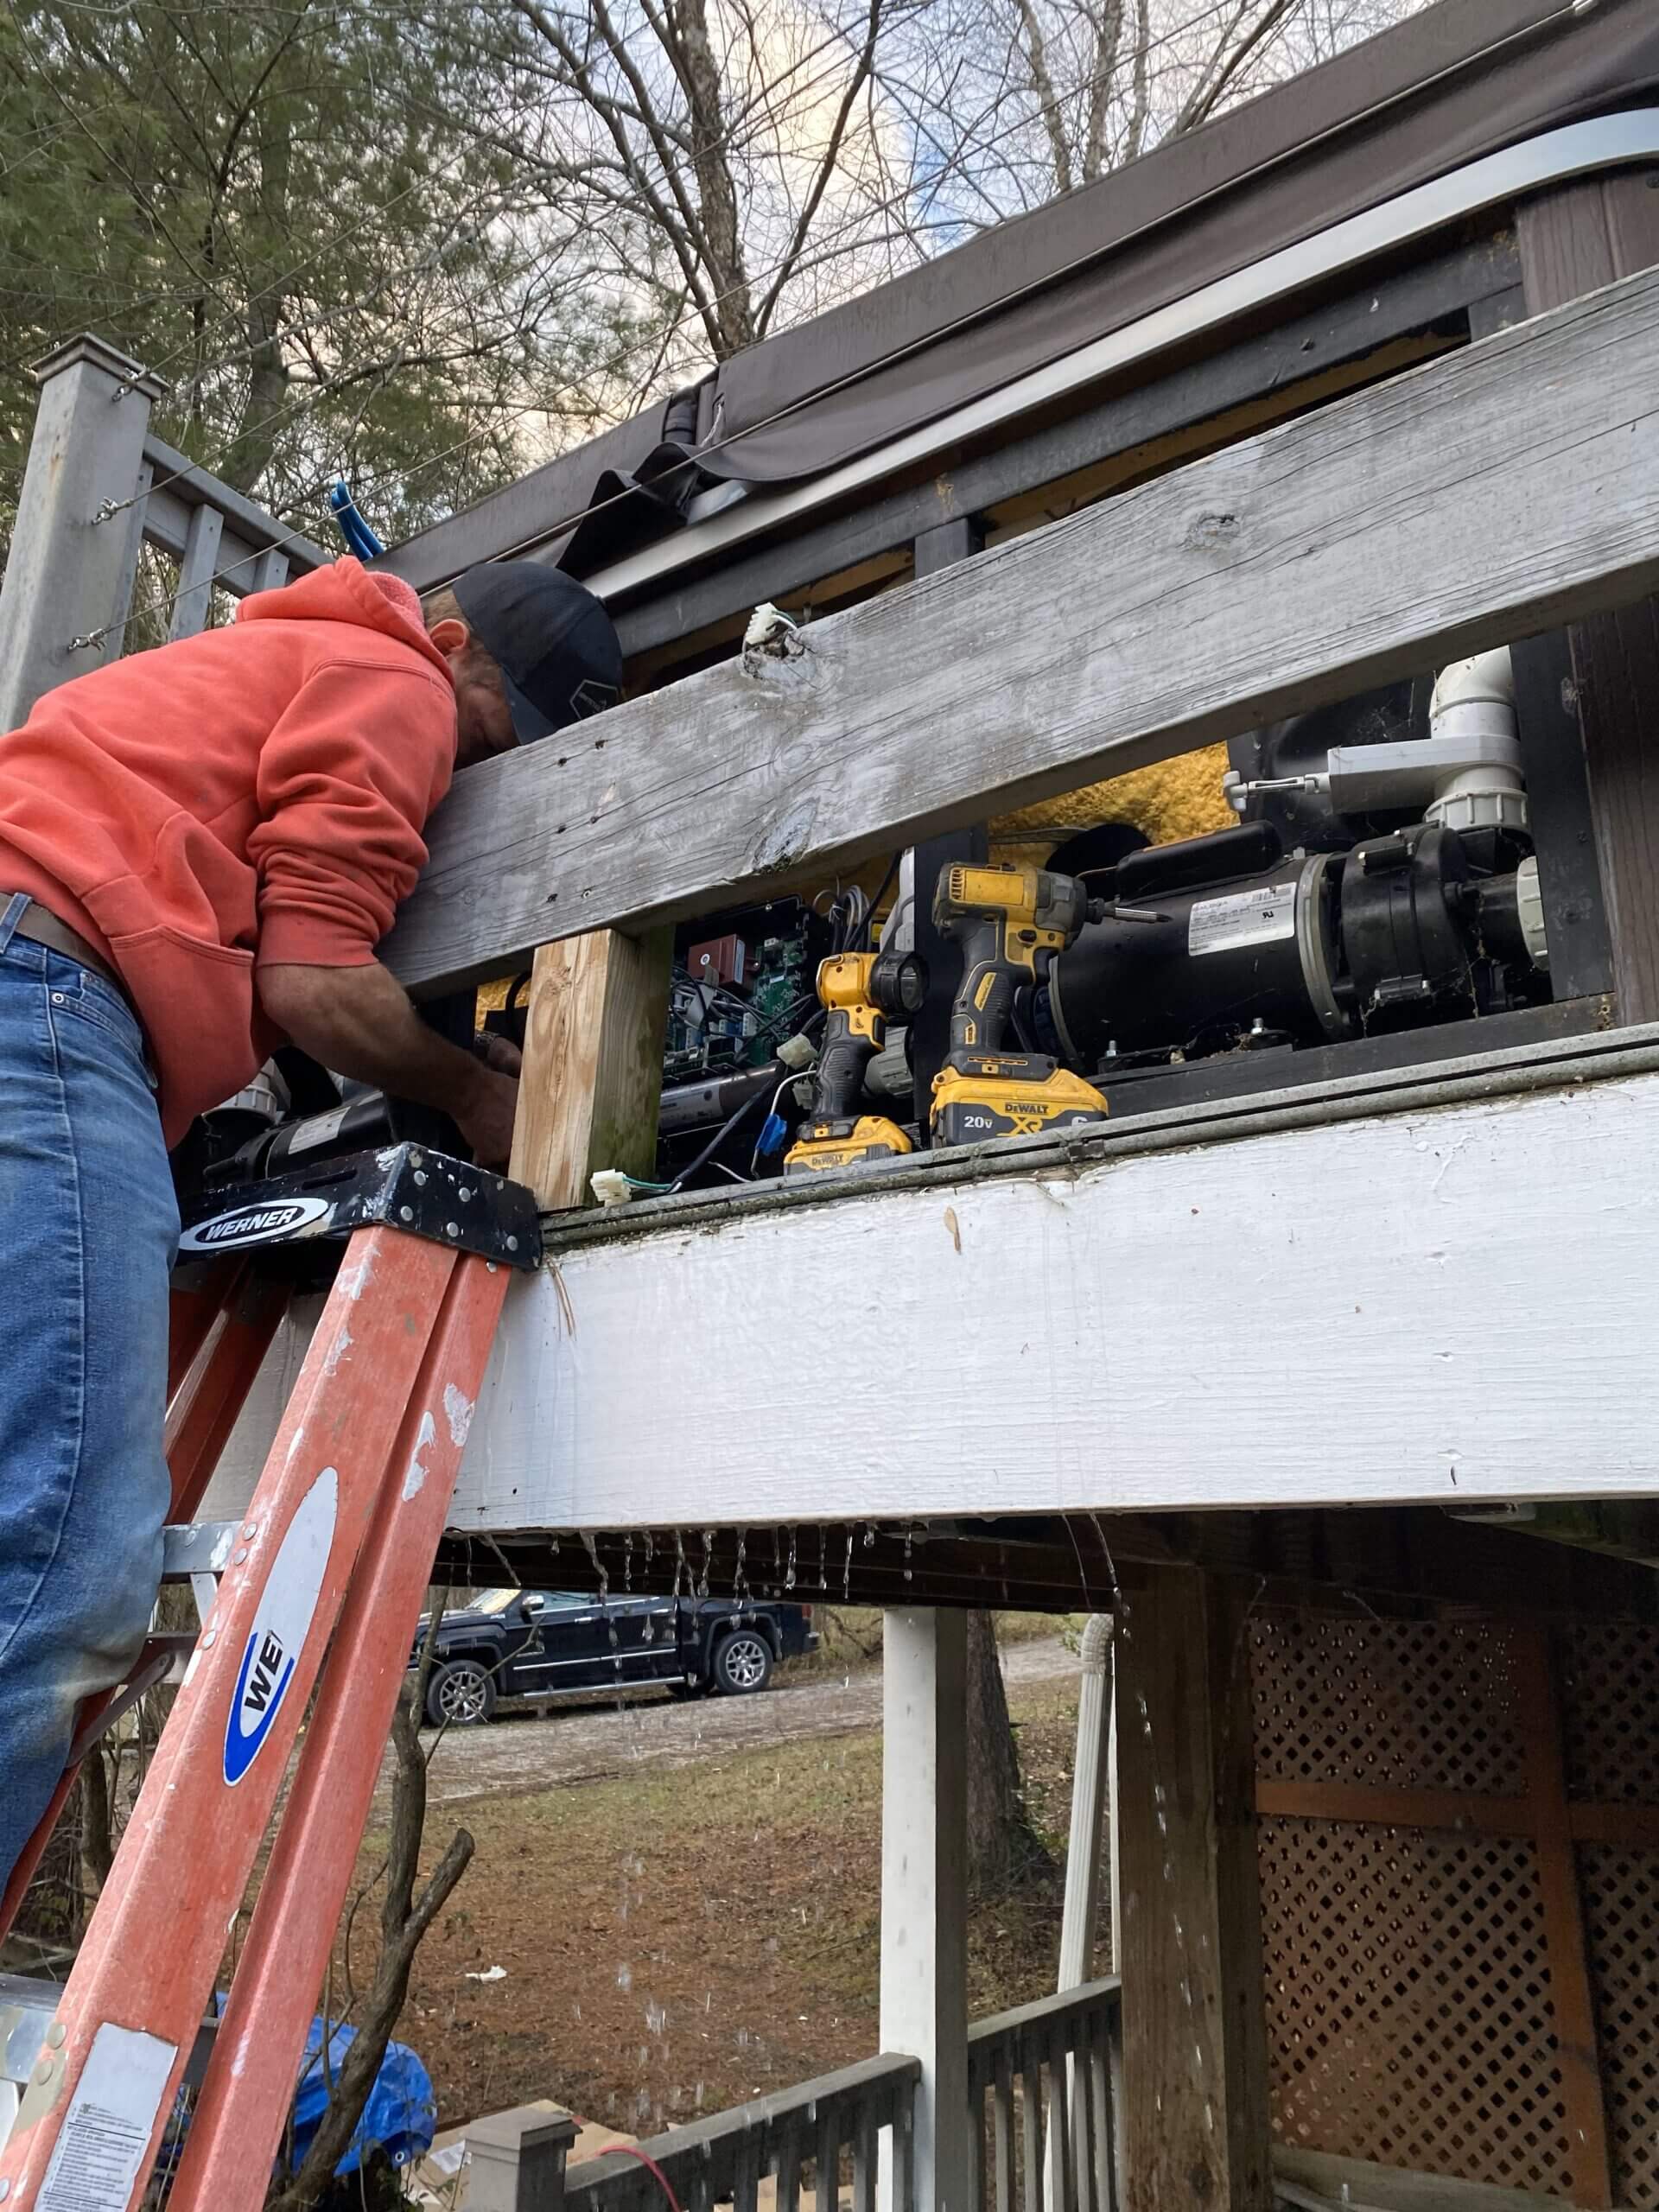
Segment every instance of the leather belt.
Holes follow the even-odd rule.
[[[40,903],[31,900],[15,928],[15,935],[66,955],[111,984],[131,1007],[130,996],[120,975],[85,938]]]

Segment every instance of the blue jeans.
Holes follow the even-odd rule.
[[[27,900],[0,893],[0,1885],[22,1849],[62,1772],[80,1699],[120,1682],[141,1645],[156,1592],[170,1490],[162,1446],[168,1336],[168,1287],[180,1224],[139,1024],[114,986],[63,955],[13,934]]]

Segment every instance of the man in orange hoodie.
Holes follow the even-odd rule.
[[[620,651],[602,607],[572,578],[529,563],[499,563],[465,573],[426,616],[410,587],[347,560],[242,602],[235,625],[115,663],[48,693],[0,749],[0,1887],[61,1774],[79,1701],[122,1680],[143,1639],[157,1583],[169,1486],[162,1448],[168,1281],[179,1224],[167,1155],[194,1119],[242,1087],[284,1039],[336,1071],[449,1112],[480,1161],[505,1162],[517,1081],[435,1034],[374,952],[427,858],[422,830],[456,770],[595,711],[618,695]]]

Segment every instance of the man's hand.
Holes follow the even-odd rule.
[[[274,963],[256,970],[260,1000],[268,1016],[300,1049],[337,1072],[451,1114],[482,1166],[504,1167],[510,1153],[518,1085],[514,1076],[444,1040],[422,1021],[406,994],[388,970],[373,960],[360,966],[339,968]]]
[[[505,1171],[511,1154],[518,1090],[518,1077],[475,1061],[475,1096],[465,1103],[449,1107],[479,1166]]]

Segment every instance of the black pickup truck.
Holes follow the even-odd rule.
[[[501,1697],[539,1700],[574,1692],[595,1693],[658,1685],[688,1694],[708,1689],[735,1696],[765,1689],[777,1662],[817,1649],[810,1605],[623,1594],[601,1600],[591,1593],[500,1588],[480,1592],[464,1609],[443,1614],[425,1699],[426,1716],[433,1725],[474,1725],[490,1719]],[[428,1624],[423,1621],[410,1660],[416,1664]]]

